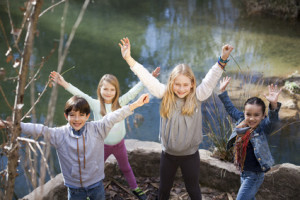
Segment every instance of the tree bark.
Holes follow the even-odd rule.
[[[19,72],[15,98],[14,108],[12,116],[13,120],[13,126],[9,144],[8,162],[7,166],[8,174],[6,182],[5,195],[5,199],[9,200],[13,198],[14,191],[15,179],[17,175],[17,169],[19,157],[19,145],[17,139],[20,135],[21,131],[20,124],[22,116],[22,109],[24,102],[24,93],[26,84],[28,69],[34,41],[34,37],[36,30],[37,25],[38,17],[40,13],[43,2],[43,0],[36,0],[36,4],[34,5],[30,16],[26,35],[25,39],[23,55],[21,57],[21,63]]]

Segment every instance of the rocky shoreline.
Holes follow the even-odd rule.
[[[212,157],[210,151],[204,150],[199,150],[201,163],[200,166],[200,179],[199,183],[201,186],[204,200],[217,199],[233,199],[240,185],[239,178],[239,173],[235,168],[233,164],[228,162],[224,162]],[[264,182],[261,187],[256,197],[259,200],[288,200],[298,199],[300,192],[300,167],[289,163],[284,163],[273,167],[270,171],[266,173]],[[126,140],[126,144],[131,165],[136,177],[140,177],[142,181],[148,180],[148,183],[139,183],[142,184],[150,184],[156,182],[151,179],[159,176],[159,167],[161,148],[161,144],[154,142],[145,142],[137,140]],[[61,173],[48,182],[42,187],[37,188],[31,193],[21,199],[27,200],[40,199],[46,200],[67,199],[66,193],[66,188],[63,184],[63,179]],[[106,182],[107,181],[118,178],[115,177],[122,176],[115,159],[111,156],[108,159],[105,165]],[[181,179],[180,171],[179,169],[176,176],[178,181],[173,193],[172,199],[185,199],[185,194]],[[155,197],[151,196],[148,190],[149,199],[153,199]],[[135,199],[131,196],[123,199]],[[129,189],[129,187],[125,184],[125,188]],[[107,194],[110,190],[106,189]],[[178,195],[184,195],[182,198]],[[122,199],[121,197],[115,199]]]
[[[273,1],[267,0],[244,0],[242,1],[248,15],[254,15],[265,14],[275,16],[279,18],[293,20],[299,20],[300,18],[300,2],[296,0],[284,0],[286,1],[278,0],[271,0]]]

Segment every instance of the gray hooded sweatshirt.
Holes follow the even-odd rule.
[[[109,113],[99,121],[86,122],[84,130],[81,136],[77,136],[73,134],[72,128],[69,123],[61,127],[50,128],[41,124],[21,123],[22,133],[35,137],[43,135],[45,140],[50,142],[56,149],[61,169],[64,179],[65,185],[77,187],[87,187],[96,183],[104,179],[104,140],[107,135],[114,124],[124,119],[133,113],[129,108],[129,106],[125,106],[111,113]],[[82,185],[80,182],[80,170],[81,172]]]

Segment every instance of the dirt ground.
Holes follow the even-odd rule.
[[[106,192],[106,199],[113,200],[133,200],[137,199],[131,192],[129,187],[123,177],[119,176],[115,176],[110,178],[106,178],[104,181],[104,185]],[[138,185],[146,194],[149,200],[155,200],[158,192],[159,182],[159,177],[152,178],[148,178],[136,177]],[[202,196],[202,200],[232,200],[236,198],[236,194],[223,192],[220,192],[211,188],[201,187]],[[186,191],[183,181],[182,180],[175,181],[170,196],[170,200],[186,200],[190,199],[188,194]]]

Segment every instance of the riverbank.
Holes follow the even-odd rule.
[[[211,157],[211,152],[203,149],[199,150],[201,160],[200,167],[200,178],[199,183],[202,189],[203,199],[211,200],[213,195],[215,199],[229,199],[234,198],[238,190],[240,184],[239,173],[231,162],[223,162],[215,158]],[[143,186],[143,188],[149,196],[149,199],[154,199],[154,195],[158,184],[160,155],[161,151],[161,144],[154,142],[144,142],[136,140],[125,140],[128,152],[129,161],[136,177],[143,177],[138,179],[139,185]],[[259,200],[276,200],[287,199],[291,200],[296,199],[300,196],[300,192],[298,189],[300,186],[300,167],[289,163],[284,163],[273,167],[270,171],[266,173],[264,182],[260,188],[256,198]],[[22,198],[28,200],[36,199],[37,195],[41,199],[46,200],[51,199],[66,199],[66,188],[63,184],[62,174],[60,174],[45,184],[43,188],[39,187],[28,195]],[[115,159],[111,156],[105,164],[106,184],[110,182],[107,186],[106,193],[112,192],[114,196],[114,187],[119,187],[119,185],[116,186],[113,180],[117,180],[126,190],[130,190],[128,186],[121,177],[121,173]],[[172,199],[183,199],[187,198],[182,182],[181,177],[180,170],[178,170],[176,175],[177,181],[172,194]],[[129,195],[129,199],[134,199],[124,189],[120,189],[113,199],[122,199],[120,195]]]
[[[278,0],[271,0],[273,1],[267,0],[244,0],[242,1],[245,7],[248,14],[251,15],[265,14],[275,16],[279,18],[286,19],[299,20],[300,18],[300,6],[299,1],[295,0],[284,0],[286,1]]]

